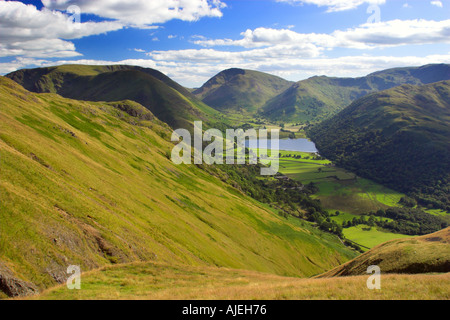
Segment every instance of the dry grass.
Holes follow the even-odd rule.
[[[36,298],[41,300],[54,299],[60,300],[89,299],[114,300],[118,299],[147,300],[202,300],[206,299],[221,300],[375,300],[402,300],[406,299],[417,300],[448,300],[450,296],[450,274],[426,275],[382,275],[381,282],[382,290],[369,290],[366,284],[368,276],[349,277],[326,279],[304,279],[284,277],[256,272],[219,268],[190,267],[186,266],[170,266],[152,263],[143,263],[112,267],[86,274],[82,279],[82,289],[78,291],[70,291],[63,286],[49,290]]]

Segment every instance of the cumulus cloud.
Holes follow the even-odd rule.
[[[445,43],[450,43],[450,20],[439,21],[421,20],[394,20],[390,21],[375,23],[368,23],[355,28],[344,30],[337,30],[330,34],[318,34],[314,33],[306,34],[298,33],[294,31],[286,29],[258,28],[254,30],[247,30],[241,34],[242,38],[238,40],[224,39],[206,39],[202,38],[193,41],[195,44],[207,47],[220,46],[238,46],[246,48],[267,47],[281,45],[296,45],[301,42],[305,48],[314,48],[318,51],[334,48],[371,49],[377,48],[416,44]]]
[[[0,29],[2,33],[0,47],[0,57],[21,56],[38,58],[69,57],[80,56],[71,40],[119,30],[125,27],[136,27],[144,29],[155,29],[159,27],[152,24],[165,22],[175,18],[187,21],[194,21],[206,16],[213,17],[222,17],[221,9],[226,5],[218,0],[132,0],[128,1],[106,0],[42,0],[44,7],[41,11],[34,6],[15,1],[6,1],[0,0]],[[92,14],[108,19],[108,21],[96,22],[80,22],[79,13]]]
[[[222,17],[222,9],[227,6],[219,0],[131,0],[127,1],[111,0],[41,0],[45,7],[51,9],[64,10],[69,6],[74,5],[79,7],[82,13],[93,14],[100,17],[114,20],[128,26],[143,27],[158,23],[163,23],[175,19],[186,21],[195,21],[203,17]]]
[[[332,0],[275,0],[278,2],[283,2],[293,4],[308,4],[315,5],[321,7],[328,7],[327,12],[335,12],[348,10],[355,9],[360,6],[364,4],[375,5],[379,5],[384,4],[387,0],[338,0],[340,1]]]
[[[42,57],[67,57],[80,55],[76,50],[74,44],[66,40],[77,39],[88,36],[102,34],[111,31],[121,29],[123,26],[116,22],[101,22],[97,23],[93,22],[79,23],[67,15],[61,12],[53,12],[47,9],[39,10],[34,5],[26,5],[20,2],[12,1],[0,1],[0,29],[2,33],[0,47],[0,57],[13,56]]]

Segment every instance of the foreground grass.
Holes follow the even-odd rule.
[[[17,278],[34,283],[40,290],[51,287],[67,277],[67,266],[78,265],[85,271],[96,269],[112,264],[124,264],[139,261],[155,261],[172,265],[178,263],[195,266],[217,266],[278,274],[284,276],[308,277],[319,274],[353,258],[355,253],[343,246],[337,237],[325,235],[307,224],[301,225],[294,219],[285,220],[274,210],[244,195],[227,183],[196,166],[177,166],[168,158],[174,145],[170,142],[171,130],[138,104],[128,101],[116,103],[90,102],[65,99],[54,94],[32,94],[10,80],[0,76],[0,106],[0,134],[0,266],[11,271]],[[142,118],[135,117],[122,110],[120,106],[137,114],[142,113]]]
[[[368,276],[320,279],[304,279],[284,277],[262,273],[221,268],[164,265],[155,263],[142,263],[110,267],[89,273],[82,277],[82,290],[68,290],[64,285],[47,291],[33,299],[50,300],[120,299],[181,300],[214,299],[225,300],[297,300],[320,299],[344,300],[423,299],[450,299],[450,274],[428,275],[382,275],[382,290],[369,290],[366,285]]]

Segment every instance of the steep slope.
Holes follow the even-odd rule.
[[[55,94],[32,94],[8,78],[0,77],[0,290],[11,295],[32,293],[65,281],[68,277],[66,270],[69,265],[80,265],[83,272],[112,264],[141,261],[196,266],[219,266],[252,270],[292,276],[309,276],[320,273],[354,257],[353,253],[341,245],[337,238],[320,232],[294,218],[286,221],[270,209],[249,198],[197,166],[176,166],[168,158],[173,147],[170,141],[171,130],[138,103],[127,101],[106,103],[69,100]]]
[[[391,241],[378,246],[351,261],[328,272],[318,277],[321,278],[343,276],[354,276],[367,274],[367,267],[378,264],[383,274],[409,274],[432,273],[446,273],[450,272],[450,227],[436,233],[420,237],[408,239],[396,240]]]
[[[257,112],[267,101],[280,93],[289,87],[292,83],[281,78],[265,73],[255,71],[239,69],[229,69],[222,72],[212,78],[200,88],[194,91],[194,94],[210,106],[223,112],[241,112],[253,114]]]
[[[340,166],[398,190],[413,194],[422,205],[441,209],[450,210],[449,190],[450,158],[450,80],[423,86],[406,85],[367,96],[355,102],[335,117],[313,128],[309,133],[322,154],[335,161]]]
[[[301,122],[317,122],[328,118],[334,115],[350,104],[354,101],[370,93],[389,89],[403,84],[421,85],[446,80],[450,80],[450,65],[442,64],[419,67],[391,69],[374,73],[365,77],[357,78],[332,78],[323,76],[319,77],[314,77],[297,83],[279,95],[270,100],[263,108],[263,113],[266,118],[278,121]]]
[[[219,113],[206,105],[196,98],[186,89],[158,71],[139,67],[119,65],[111,66],[64,65],[55,67],[23,70],[12,73],[6,76],[24,86],[27,90],[39,93],[56,93],[68,98],[89,101],[109,101],[132,100],[141,104],[150,110],[160,119],[174,128],[191,128],[190,122],[200,120],[210,124],[215,123],[219,117]]]

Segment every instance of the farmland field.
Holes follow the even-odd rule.
[[[346,221],[350,221],[354,218],[372,211],[399,206],[398,203],[404,194],[395,191],[378,184],[372,181],[358,177],[354,174],[343,169],[333,166],[329,160],[323,159],[317,160],[316,155],[302,152],[280,151],[281,155],[280,162],[280,172],[290,178],[306,184],[313,182],[318,186],[319,192],[313,196],[321,201],[325,209],[329,211],[331,215],[331,219],[341,224]],[[346,238],[359,244],[365,247],[372,248],[384,242],[395,239],[403,238],[407,236],[376,229],[377,227],[368,228],[367,226],[359,225],[354,227],[344,229],[344,234]],[[339,211],[339,215],[335,216],[335,211]],[[434,214],[442,214],[439,211]]]

